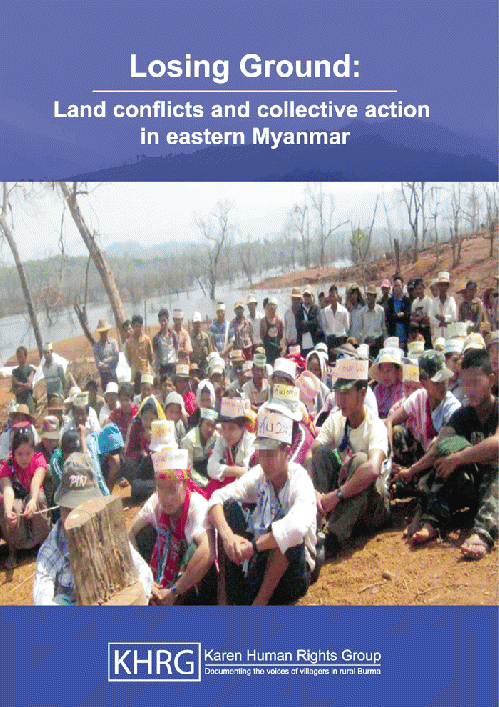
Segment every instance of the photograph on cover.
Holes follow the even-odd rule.
[[[0,223],[2,235],[0,412],[2,419],[0,605],[94,604],[368,606],[497,605],[497,504],[498,240],[499,187],[491,182],[230,183],[9,183],[4,183]]]

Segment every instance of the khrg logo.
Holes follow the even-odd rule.
[[[201,680],[200,652],[201,648],[201,643],[108,643],[108,682],[127,681],[133,682],[146,681],[196,682]]]

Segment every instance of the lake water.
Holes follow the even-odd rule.
[[[130,318],[135,314],[141,314],[147,326],[157,325],[157,311],[165,305],[171,317],[173,308],[178,308],[184,311],[185,320],[192,318],[192,313],[198,310],[205,319],[215,317],[215,303],[199,288],[186,293],[181,293],[177,296],[157,298],[150,298],[135,305],[124,303],[125,310]],[[14,354],[18,346],[23,345],[30,349],[36,346],[28,314],[16,315],[0,319],[0,356],[2,364]],[[54,320],[51,326],[47,320],[44,312],[37,313],[43,341],[56,341],[82,335],[82,329],[73,309],[61,311],[58,315],[54,315]],[[216,300],[225,302],[227,310],[227,318],[233,319],[233,306],[238,299],[246,303],[251,290],[243,289],[246,283],[241,280],[231,286],[225,283],[216,289]],[[276,296],[279,302],[278,313],[282,317],[290,304],[291,287],[282,289],[257,289],[253,291],[258,301],[257,311],[262,311],[262,302],[265,297]],[[91,329],[96,327],[99,318],[104,317],[114,326],[114,319],[109,305],[89,305],[87,307],[87,315]],[[319,292],[327,287],[312,287],[316,298]],[[338,262],[335,267],[348,267],[350,262]],[[281,274],[274,272],[261,276],[264,277]]]

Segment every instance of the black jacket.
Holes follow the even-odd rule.
[[[303,334],[307,332],[311,333],[312,341],[314,346],[319,342],[326,340],[320,324],[320,307],[317,305],[312,305],[307,313],[304,305],[302,302],[295,316],[296,322],[296,327],[298,335],[298,344],[302,345]]]
[[[400,323],[404,325],[407,334],[409,326],[411,309],[411,301],[409,297],[403,294],[402,299],[402,311],[405,315],[401,318],[397,317],[394,310],[394,296],[389,296],[385,312],[387,332],[389,337],[396,336],[396,324]]]

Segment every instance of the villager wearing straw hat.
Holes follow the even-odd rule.
[[[108,321],[104,318],[100,318],[97,325],[96,332],[100,339],[95,343],[93,348],[96,365],[101,378],[101,387],[104,392],[108,383],[112,381],[117,382],[116,370],[119,359],[119,350],[117,342],[114,338],[109,338],[109,333],[112,328]]]
[[[457,321],[457,309],[455,299],[448,294],[450,283],[450,276],[448,272],[443,271],[438,273],[438,285],[439,295],[432,300],[429,312],[429,318],[432,331],[433,343],[437,337],[446,337],[446,329],[448,324]]]

